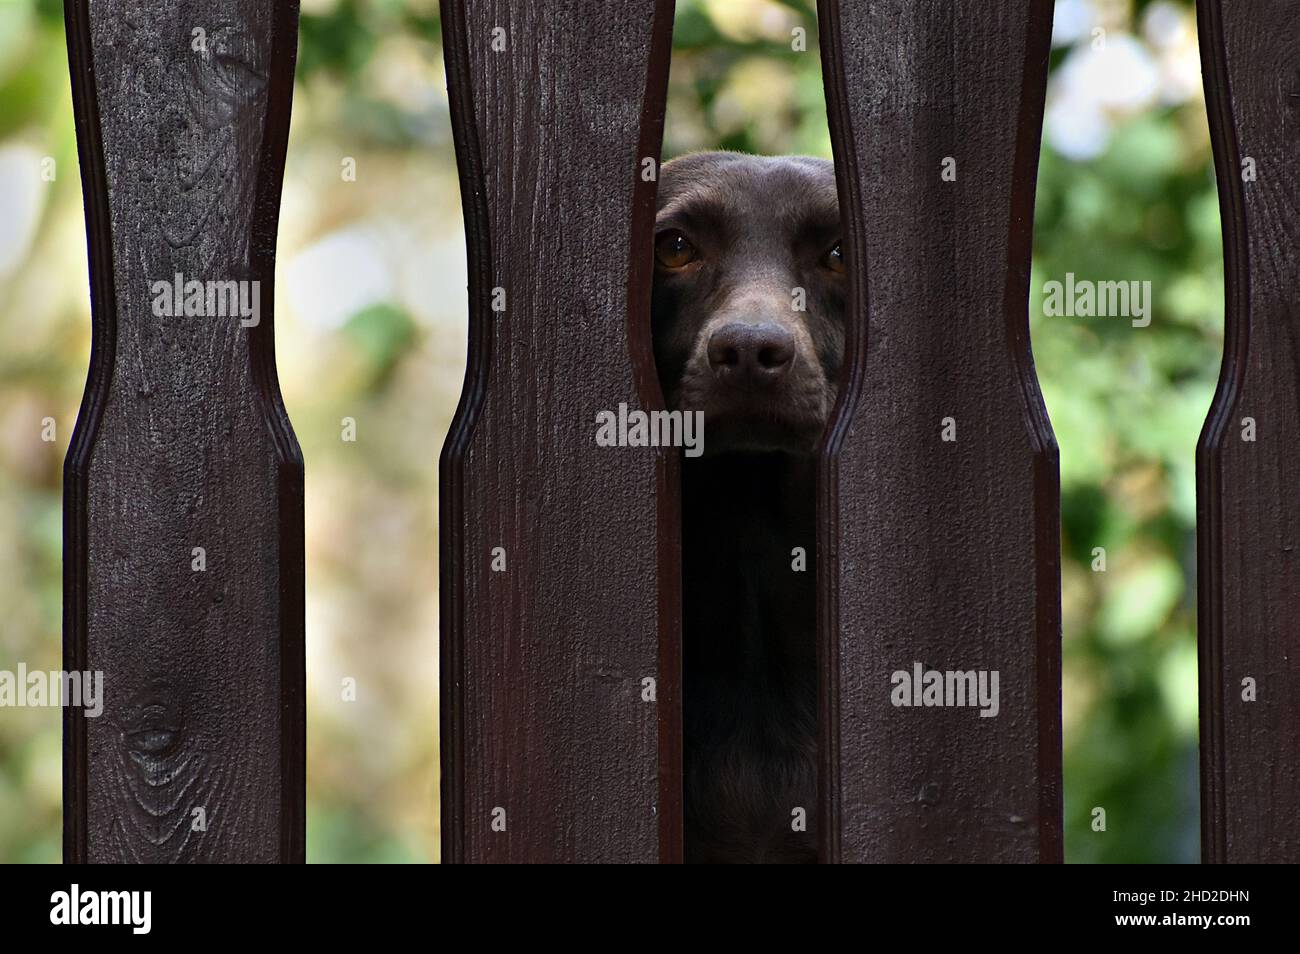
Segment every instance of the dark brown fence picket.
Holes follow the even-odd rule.
[[[1027,319],[1034,194],[1051,29],[1052,0],[823,2],[821,40],[852,282],[848,378],[824,456],[820,494],[823,680],[825,861],[1060,861],[1061,855],[1059,508],[1057,452],[1033,369]],[[892,673],[912,673],[915,665],[941,671],[998,671],[1001,710],[991,719],[970,708],[894,706]]]
[[[1260,0],[1250,4],[1200,0],[1198,9],[1202,60],[1222,211],[1227,292],[1224,355],[1219,386],[1198,446],[1198,559],[1201,704],[1202,852],[1205,862],[1300,862],[1300,614],[1300,344],[1296,341],[1300,307],[1296,235],[1300,233],[1300,208],[1295,197],[1295,160],[1300,143],[1300,6],[1286,0]]]
[[[303,474],[299,450],[278,394],[272,333],[274,251],[297,41],[297,0],[94,0],[68,0],[66,16],[90,255],[93,325],[91,369],[65,473],[65,668],[104,673],[104,713],[94,719],[71,707],[65,715],[65,857],[70,862],[303,861],[304,850]],[[179,273],[184,281],[245,282],[250,306],[256,281],[259,318],[157,315],[155,281],[173,282]]]
[[[470,279],[470,358],[462,402],[444,450],[441,474],[443,857],[445,861],[673,861],[681,857],[678,533],[674,451],[596,446],[596,413],[660,403],[650,346],[649,314],[655,181],[661,134],[673,10],[672,0],[592,0],[554,5],[525,0],[442,0],[442,25],[468,239]]]

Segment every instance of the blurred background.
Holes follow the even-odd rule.
[[[1038,372],[1061,450],[1063,549],[1066,854],[1072,862],[1190,862],[1198,859],[1194,449],[1219,370],[1224,290],[1219,225],[1191,3],[1178,0],[1058,0],[1038,199],[1031,323]],[[302,0],[301,45],[279,244],[278,359],[284,397],[307,461],[308,855],[315,862],[423,862],[437,859],[437,456],[461,387],[466,338],[465,257],[435,0]],[[85,382],[90,330],[83,219],[60,1],[0,0],[0,541],[0,669],[60,667],[61,467]],[[714,148],[830,156],[812,0],[678,0],[664,156]],[[4,709],[0,711],[0,861],[53,862],[60,858],[60,716],[55,709]],[[1116,319],[1043,318],[1041,284],[1069,273],[1080,279],[1152,281],[1153,321],[1144,329]],[[342,416],[356,417],[364,441],[339,441]],[[358,681],[358,701],[342,702],[339,686],[347,675]],[[809,51],[791,51],[791,29],[807,28]],[[1090,830],[1095,806],[1107,811],[1107,832]],[[1107,548],[1106,572],[1090,569],[1097,546]],[[356,182],[339,176],[344,157],[356,159]],[[44,417],[57,420],[57,440],[40,438]]]

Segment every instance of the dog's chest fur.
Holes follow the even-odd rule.
[[[686,461],[683,470],[683,546],[686,775],[686,860],[722,862],[811,862],[816,860],[817,779],[814,522],[814,469],[811,459],[781,454],[730,455]],[[796,546],[807,553],[807,568],[799,572],[793,567]],[[807,831],[794,830],[798,808],[806,820]]]

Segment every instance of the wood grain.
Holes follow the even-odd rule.
[[[1061,860],[1059,501],[1057,451],[1033,369],[1027,319],[1034,194],[1052,16],[1051,0],[916,2],[907,0],[822,1],[822,47],[851,278],[847,381],[822,454],[820,509],[824,861],[1033,862]],[[983,719],[975,708],[906,708],[891,704],[891,674],[919,664],[943,671],[999,671],[1000,713]],[[940,177],[947,156],[956,160],[956,182]],[[941,440],[944,418],[955,421],[956,441]]]
[[[304,860],[303,473],[300,453],[279,395],[272,340],[275,243],[297,40],[297,0],[180,0],[68,0],[66,16],[90,255],[93,328],[91,368],[65,471],[65,667],[104,672],[105,712],[93,720],[70,708],[65,717],[65,859],[71,862],[288,862]],[[236,281],[260,284],[258,324],[245,326],[236,316],[165,317],[155,313],[156,283],[179,274],[187,281]],[[206,570],[194,570],[194,547],[205,550]]]
[[[659,155],[673,6],[670,0],[585,0],[557,5],[518,0],[442,0],[444,43],[468,239],[470,327],[469,367],[462,400],[444,448],[441,473],[443,860],[452,862],[675,861],[681,857],[678,520],[674,451],[595,445],[596,414],[619,406],[662,407],[648,339],[655,182],[642,180],[642,159]],[[645,679],[655,679],[656,701],[642,701]],[[491,569],[496,547],[506,563],[500,572]],[[504,298],[504,311],[492,310],[496,288]]]
[[[1300,556],[1300,320],[1300,203],[1295,190],[1295,158],[1300,146],[1300,4],[1292,0],[1261,0],[1248,4],[1201,0],[1198,7],[1203,68],[1222,210],[1227,292],[1224,355],[1219,385],[1198,446],[1199,629],[1201,689],[1202,850],[1205,862],[1300,863]],[[1247,699],[1246,680],[1253,681],[1255,699]]]

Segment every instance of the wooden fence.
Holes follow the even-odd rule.
[[[822,0],[821,44],[850,275],[848,354],[840,400],[821,453],[818,504],[822,860],[1060,862],[1062,853],[1058,455],[1032,366],[1027,322],[1034,194],[1051,32],[1052,0]],[[272,326],[274,248],[296,45],[297,2],[68,0],[67,21],[90,250],[94,338],[86,396],[66,464],[65,667],[105,672],[106,718],[91,722],[70,711],[65,724],[65,851],[68,861],[302,861],[304,846],[302,461],[276,386]],[[675,451],[597,449],[591,424],[604,408],[662,406],[650,345],[651,240],[673,16],[673,0],[442,0],[442,28],[469,250],[470,353],[463,397],[441,458],[443,860],[678,862],[682,857],[680,519]],[[1228,248],[1229,304],[1223,380],[1199,451],[1205,860],[1300,860],[1300,671],[1292,561],[1300,481],[1290,236],[1298,231],[1286,163],[1300,127],[1291,51],[1300,40],[1300,4],[1263,0],[1267,12],[1203,0],[1202,37]],[[890,705],[890,673],[917,665],[999,672],[1000,715]],[[158,319],[157,280],[260,283],[259,321]],[[1244,185],[1237,171],[1247,153],[1274,177]],[[1259,441],[1237,441],[1242,416],[1259,421]],[[1243,678],[1258,680],[1259,702],[1239,705]]]
[[[823,852],[825,860],[1061,860],[1058,495],[1055,447],[1032,369],[1027,324],[1033,198],[1050,37],[1051,3],[893,3],[822,4],[822,47],[852,282],[847,384],[824,455],[820,490]],[[640,175],[645,158],[658,159],[671,4],[574,3],[562,12],[523,0],[446,4],[443,27],[470,242],[472,359],[463,402],[443,457],[443,643],[444,851],[450,860],[679,860],[681,853],[678,597],[673,452],[610,453],[594,446],[590,425],[599,409],[661,402],[650,379],[648,293],[653,186]],[[912,711],[890,705],[890,672],[943,661],[1001,673],[1004,707],[996,720],[957,710]],[[943,441],[944,419],[955,418],[959,440]],[[943,180],[944,159],[956,159],[957,182]],[[591,254],[607,248],[630,249],[630,259]],[[659,690],[651,703],[641,690],[648,677]],[[501,547],[509,572],[491,569]],[[538,241],[558,232],[582,241]]]

